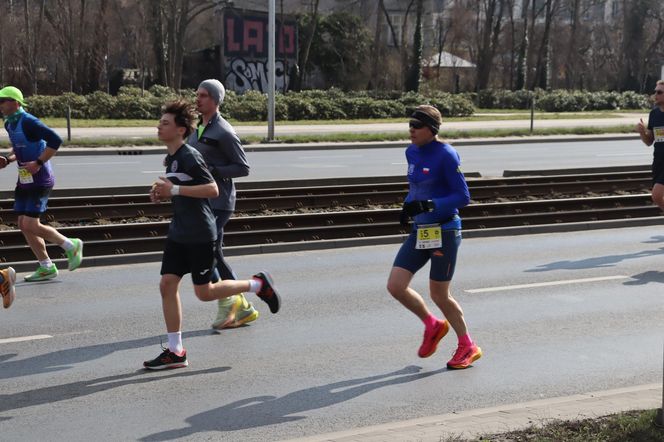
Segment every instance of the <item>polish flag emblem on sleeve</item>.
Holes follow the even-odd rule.
[[[423,168],[422,170],[423,174],[428,174],[430,171],[430,169],[428,168]]]

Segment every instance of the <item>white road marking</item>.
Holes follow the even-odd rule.
[[[148,171],[142,171],[140,172],[146,174],[161,173],[166,173],[164,168],[160,170]]]
[[[297,158],[301,160],[318,159],[325,159],[332,158],[330,159],[349,158],[361,158],[364,156],[362,155],[344,155],[340,154],[338,155],[323,155],[301,156]]]
[[[32,335],[34,336],[29,336],[10,338],[0,339],[0,344],[2,344],[20,342],[35,340],[46,339],[54,337],[50,335]]]
[[[56,166],[60,167],[67,166],[74,166],[78,167],[78,166],[101,165],[121,165],[136,164],[140,164],[140,162],[138,161],[134,161],[130,162],[92,162],[72,163],[68,163],[60,162],[56,163]]]
[[[630,153],[625,153],[605,154],[597,154],[594,156],[599,157],[620,157],[627,156],[631,157],[636,156],[649,156],[653,154],[647,152],[637,153],[632,152]]]
[[[468,293],[483,293],[487,292],[511,290],[531,288],[544,287],[551,286],[572,284],[603,281],[622,279],[626,279],[630,277],[622,275],[616,275],[614,276],[599,277],[567,280],[553,281],[537,283],[515,285],[474,289],[464,290]]]

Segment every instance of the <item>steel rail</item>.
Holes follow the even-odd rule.
[[[380,206],[401,204],[407,191],[407,183],[356,184],[344,186],[299,187],[270,189],[247,189],[238,192],[236,212],[276,211],[327,208],[346,206]],[[633,173],[618,177],[603,176],[599,179],[569,181],[575,179],[573,175],[562,181],[547,182],[548,177],[538,177],[527,182],[522,179],[474,180],[469,182],[470,192],[474,202],[498,198],[529,198],[545,196],[573,195],[580,193],[611,193],[647,191],[651,183],[649,178],[637,177]],[[44,218],[47,222],[91,222],[95,220],[113,220],[146,217],[169,217],[171,213],[170,203],[154,204],[150,202],[147,193],[137,194],[110,194],[114,189],[99,188],[98,191],[108,193],[96,196],[80,196],[54,197],[49,200],[49,209]],[[9,225],[16,224],[16,214],[12,211],[13,200],[0,200],[0,222]]]
[[[397,224],[399,209],[369,210],[259,216],[240,216],[232,218],[227,225],[224,244],[230,246],[271,244],[289,242],[405,234],[409,230]],[[662,212],[651,203],[649,194],[638,195],[515,202],[470,205],[461,210],[465,230],[503,227],[659,216]],[[85,256],[121,255],[133,253],[157,252],[162,251],[169,221],[155,222],[77,226],[60,228],[61,232],[71,237],[81,237],[86,243]],[[22,234],[16,230],[0,231],[0,261],[6,263],[19,262],[34,259],[30,250],[26,245]],[[58,246],[49,245],[48,250],[53,258],[62,257],[62,252]]]

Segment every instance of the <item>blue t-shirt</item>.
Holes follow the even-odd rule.
[[[470,201],[470,196],[467,184],[460,168],[460,157],[454,148],[449,144],[434,140],[426,145],[420,146],[412,144],[406,149],[406,157],[408,165],[408,171],[409,191],[405,201],[428,200],[433,200],[436,208],[431,212],[416,215],[413,220],[416,225],[424,224],[443,223],[443,229],[457,229],[461,227],[458,209],[467,205]]]

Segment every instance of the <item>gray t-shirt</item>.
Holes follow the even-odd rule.
[[[244,150],[241,144],[240,140],[232,126],[217,112],[204,128],[199,138],[198,131],[194,131],[189,137],[187,142],[202,154],[219,188],[219,196],[210,200],[212,209],[234,211],[236,198],[236,190],[232,178],[247,176],[249,172],[249,167]]]
[[[173,210],[173,217],[169,227],[168,238],[178,243],[191,244],[207,243],[217,240],[217,233],[214,216],[208,198],[195,198],[178,195],[171,198]],[[196,149],[184,143],[173,155],[166,155],[166,176],[173,184],[183,186],[190,186],[210,183],[214,181],[201,154]]]

